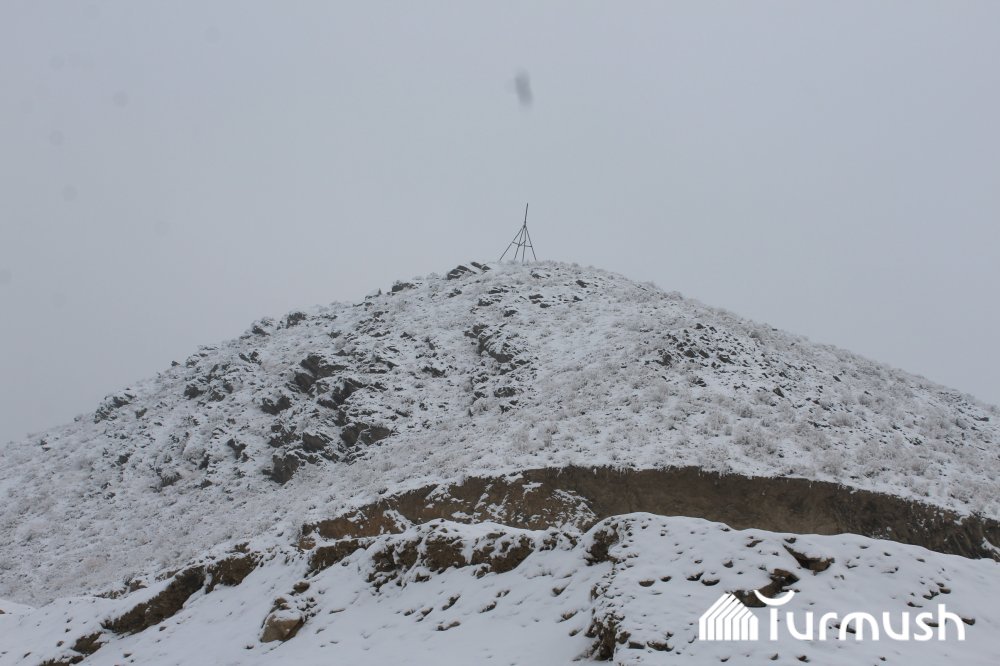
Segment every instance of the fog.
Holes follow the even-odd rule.
[[[463,260],[496,260],[520,225],[525,203],[530,202],[529,228],[539,257],[599,266],[876,359],[999,404],[1000,152],[999,2],[380,3],[376,2],[58,2],[7,0],[0,13],[0,442],[55,425],[94,408],[102,396],[186,357],[198,346],[237,336],[256,318],[334,300],[353,300],[402,278],[447,270]]]

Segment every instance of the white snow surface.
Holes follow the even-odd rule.
[[[569,530],[525,531],[493,524],[465,525],[438,520],[379,538],[331,567],[311,573],[304,554],[278,540],[256,539],[250,546],[264,561],[240,585],[197,591],[177,614],[135,635],[116,635],[101,626],[162,589],[163,582],[118,599],[67,598],[18,615],[0,615],[0,666],[30,664],[74,655],[67,646],[80,636],[101,632],[102,646],[84,663],[165,665],[208,664],[425,664],[439,666],[478,664],[556,665],[594,658],[599,626],[610,627],[614,664],[720,663],[761,664],[808,662],[829,665],[881,664],[987,666],[1000,661],[1000,621],[996,601],[1000,593],[1000,563],[931,552],[922,548],[851,535],[803,536],[752,530],[737,531],[702,519],[631,514],[602,520],[584,535]],[[768,609],[752,609],[761,629],[757,641],[708,642],[698,639],[698,619],[724,592],[756,590],[768,584],[777,569],[795,574],[794,599],[781,609],[777,640],[770,640]],[[852,612],[889,613],[892,629],[902,632],[904,612],[913,633],[917,612],[937,613],[938,603],[959,618],[943,622],[944,640],[900,641],[873,637],[837,639],[839,620]],[[476,565],[441,568],[426,557],[429,542],[452,541],[467,553],[516,541],[534,544],[532,552],[513,569],[497,573]],[[284,601],[280,617],[305,622],[288,641],[261,642],[262,629],[278,598]],[[798,631],[806,631],[805,612],[813,612],[817,628],[812,640],[800,641],[789,636],[784,613],[792,610]],[[832,560],[828,569],[816,573],[800,565],[789,549],[806,556]],[[832,611],[838,618],[826,620],[827,639],[818,640],[819,616]],[[607,557],[594,556],[608,536],[613,535]]]
[[[459,478],[573,464],[660,467],[691,465],[749,475],[806,477],[894,494],[959,511],[1000,518],[999,409],[910,374],[598,269],[545,262],[468,270],[453,279],[435,275],[410,280],[355,304],[335,304],[258,322],[237,339],[200,349],[183,362],[118,392],[75,422],[0,448],[0,596],[29,604],[106,588],[129,574],[177,565],[222,542],[282,529],[291,542],[301,524],[398,490]]]

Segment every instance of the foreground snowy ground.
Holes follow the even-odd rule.
[[[85,597],[63,599],[34,610],[12,606],[0,619],[0,665],[31,664],[80,656],[70,648],[83,636],[92,652],[86,664],[454,664],[567,664],[582,658],[611,658],[620,664],[709,663],[778,663],[863,664],[996,664],[1000,658],[1000,565],[857,536],[798,536],[754,530],[737,531],[699,519],[633,514],[604,520],[586,533],[559,530],[523,531],[492,524],[467,525],[438,521],[367,541],[356,551],[327,543],[305,552],[263,538],[235,551],[218,551],[169,579],[116,599]],[[776,596],[795,590],[795,598],[780,610],[793,611],[803,632],[807,613],[891,613],[893,630],[902,631],[902,614],[924,612],[937,613],[938,603],[963,620],[945,622],[946,640],[896,641],[885,637],[841,640],[831,619],[827,641],[792,639],[782,622],[777,641],[769,640],[767,608],[753,608],[761,627],[758,641],[699,641],[698,618],[725,592],[745,593],[762,588]],[[178,611],[156,623],[156,604],[170,584],[199,567],[205,570],[233,555],[249,558],[256,567],[239,582],[206,576]]]
[[[827,480],[994,518],[1000,516],[997,408],[845,351],[821,345],[604,271],[559,263],[469,269],[411,280],[353,305],[337,304],[257,322],[240,338],[201,350],[157,376],[117,392],[74,423],[0,448],[0,596],[32,604],[103,588],[150,568],[177,566],[219,543],[265,533],[282,525],[290,536],[303,524],[398,490],[461,477],[574,464],[643,467],[695,466],[724,472]]]

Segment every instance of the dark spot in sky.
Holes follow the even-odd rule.
[[[514,80],[514,86],[519,102],[522,107],[530,107],[533,102],[533,94],[532,92],[530,78],[527,72],[522,70],[517,73]]]
[[[66,294],[60,291],[56,291],[51,293],[50,298],[50,302],[53,307],[57,308],[61,308],[65,306],[68,302],[68,298]]]
[[[124,108],[129,104],[129,98],[128,94],[124,91],[117,91],[113,97],[113,101],[116,106]]]
[[[65,136],[61,131],[57,130],[52,130],[49,135],[49,141],[52,146],[57,147],[62,147],[65,143]]]
[[[159,236],[165,236],[169,233],[170,229],[170,223],[165,220],[159,219],[154,222],[152,227],[155,234]]]
[[[66,185],[62,190],[61,195],[63,200],[69,202],[76,201],[78,194],[77,189],[71,185]]]
[[[12,272],[9,270],[4,268],[0,268],[0,286],[4,286],[9,285],[12,281]]]
[[[218,43],[221,38],[221,34],[220,29],[214,24],[207,27],[205,31],[205,38],[207,42],[212,43]]]
[[[53,55],[49,60],[49,67],[55,70],[62,70],[65,66],[65,58],[61,55]]]

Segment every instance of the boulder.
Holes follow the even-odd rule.
[[[286,641],[293,637],[304,623],[304,619],[300,611],[288,609],[279,609],[270,613],[265,620],[261,637],[261,642]]]

